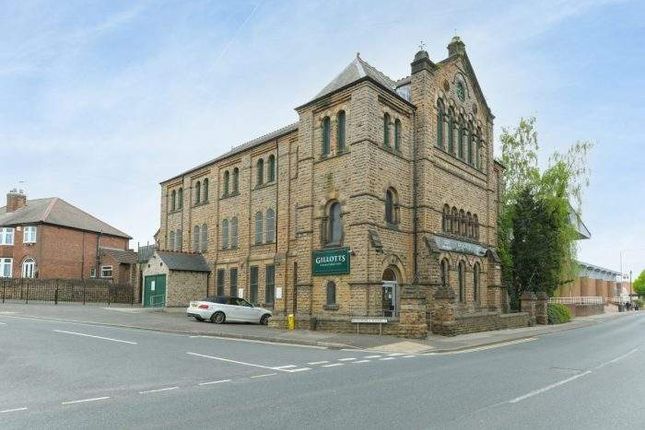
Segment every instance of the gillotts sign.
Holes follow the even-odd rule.
[[[316,251],[312,252],[312,272],[313,276],[346,274],[350,273],[350,256],[348,248],[337,248],[333,249],[329,249]]]

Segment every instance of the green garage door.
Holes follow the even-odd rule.
[[[162,275],[154,275],[145,277],[144,287],[143,302],[144,307],[161,307],[165,306],[166,292],[166,274]]]

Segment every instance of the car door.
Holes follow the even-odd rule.
[[[238,300],[238,307],[240,308],[240,312],[241,316],[245,321],[250,322],[259,322],[259,317],[257,309],[255,308],[248,302],[244,299],[240,298]]]
[[[234,297],[230,297],[227,301],[227,304],[222,306],[226,309],[225,310],[227,321],[244,321],[243,317],[243,313],[240,306],[238,304],[238,298]]]

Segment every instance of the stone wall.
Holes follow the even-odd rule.
[[[494,312],[483,312],[466,315],[457,316],[453,324],[440,326],[438,334],[449,336],[471,333],[495,330],[515,328],[528,327],[531,320],[529,314],[524,312],[507,314],[502,314]],[[434,327],[432,331],[436,333]]]
[[[566,304],[565,306],[570,310],[573,317],[578,317],[595,315],[604,313],[604,304]]]

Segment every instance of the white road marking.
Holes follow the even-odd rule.
[[[413,358],[417,356],[414,355],[405,355],[400,358]]]
[[[197,385],[201,386],[218,384],[222,383],[231,382],[231,379],[224,379],[226,380],[221,380],[211,381],[200,383]]]
[[[508,403],[516,403],[545,392],[562,385],[566,384],[575,380],[579,378],[587,375],[593,373],[589,370],[579,374],[571,377],[550,385],[515,398],[509,401]]]
[[[109,398],[111,397],[107,396],[105,397],[101,397],[84,399],[71,401],[66,401],[61,403],[62,405],[66,405],[91,402],[97,401],[111,399]]]
[[[353,361],[357,359],[355,358],[351,357],[353,358],[343,358],[337,360],[339,361]]]
[[[172,387],[168,387],[156,389],[148,390],[144,391],[140,391],[139,394],[146,394],[162,392],[174,390],[179,388],[178,386],[174,386]]]
[[[0,410],[0,414],[9,413],[13,412],[24,411],[28,409],[27,407],[23,407],[21,408],[17,408],[4,410]]]
[[[267,373],[269,374],[265,374],[250,376],[251,379],[259,378],[263,378],[265,377],[277,375],[277,373]]]
[[[405,354],[403,353],[389,353],[388,356],[391,357],[395,357],[402,356]]]
[[[528,338],[505,342],[486,345],[479,347],[472,348],[455,351],[439,352],[432,352],[421,354],[425,356],[448,355],[454,355],[475,352],[498,348],[512,345],[524,343],[537,340],[537,338],[533,337],[532,338]]]
[[[352,362],[352,364],[365,363],[369,362],[371,361],[366,359],[364,360],[360,360]]]
[[[309,362],[306,364],[311,365],[317,365],[326,364],[330,362],[328,361],[318,361],[314,362]]]
[[[360,351],[360,349],[356,348],[343,348],[339,350],[344,351],[352,351],[350,352]]]
[[[342,366],[345,364],[343,363],[331,363],[333,364],[329,364],[321,366],[321,367],[326,368]]]
[[[594,369],[599,369],[611,364],[615,363],[629,356],[638,351],[639,348],[637,347],[624,354],[613,359],[603,363],[595,367]]]
[[[239,361],[229,359],[225,358],[196,353],[192,352],[187,352],[188,355],[216,360],[226,362],[242,365],[270,370],[276,370],[284,372],[290,372],[290,370],[256,364]]]
[[[319,349],[325,350],[330,348],[325,346],[311,345],[305,345],[292,343],[282,342],[277,342],[265,341],[253,339],[248,339],[232,338],[220,336],[202,335],[190,335],[189,338],[198,338],[213,339],[238,342],[255,343],[270,345],[274,345],[294,347],[302,348]]]
[[[366,356],[362,358],[369,359],[373,359],[380,358],[383,356],[379,355],[369,355],[371,356]]]
[[[99,336],[91,335],[83,333],[69,331],[61,330],[52,330],[55,332],[59,333],[75,335],[80,336],[93,338],[111,341],[116,342],[129,344],[133,345],[137,345],[137,342],[135,342],[123,340],[111,338]]]
[[[305,367],[301,368],[299,368],[290,370],[288,371],[292,373],[306,371],[308,370],[311,370],[311,368]]]
[[[381,358],[378,360],[382,361],[393,360],[397,358],[395,357],[383,357],[385,358]]]
[[[6,323],[2,322],[0,322],[0,325],[6,325]]]
[[[283,366],[278,366],[274,368],[276,369],[286,369],[298,367],[295,365],[285,365]]]

